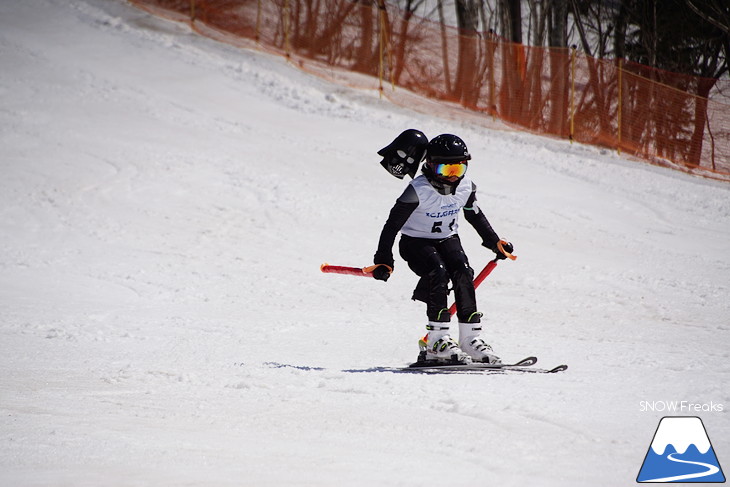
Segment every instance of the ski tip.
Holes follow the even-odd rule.
[[[538,358],[534,356],[529,356],[519,361],[512,365],[523,366],[530,366],[536,364],[538,360]]]
[[[326,262],[321,264],[320,269],[321,272],[325,272],[326,267],[330,265]]]
[[[568,365],[562,364],[563,365],[559,365],[553,368],[548,371],[550,373],[555,373],[567,370],[568,369]]]

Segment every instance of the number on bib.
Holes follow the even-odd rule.
[[[431,233],[442,233],[443,231],[442,229],[443,221],[435,221],[433,225],[431,231]],[[453,228],[456,221],[456,219],[453,219],[449,224],[449,230],[453,232]]]

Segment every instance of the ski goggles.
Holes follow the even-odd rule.
[[[433,169],[436,174],[443,177],[456,177],[460,178],[464,176],[466,172],[467,168],[466,162],[460,162],[456,163],[443,163],[433,164]]]

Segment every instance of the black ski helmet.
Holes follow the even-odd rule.
[[[467,161],[471,159],[471,155],[469,153],[466,145],[462,139],[455,135],[449,134],[442,134],[435,137],[428,143],[427,150],[427,157],[429,162],[445,163]]]
[[[436,167],[440,164],[453,164],[462,163],[467,164],[471,157],[466,145],[462,139],[455,135],[449,134],[441,134],[432,139],[428,144],[427,148],[426,163],[423,168],[423,172],[432,184],[438,189],[454,189],[464,176],[459,177],[457,181],[450,181],[437,174]]]
[[[404,131],[393,140],[389,145],[378,151],[379,155],[384,156],[381,165],[392,175],[401,180],[407,174],[413,179],[419,166],[425,155],[428,139],[421,131],[414,129],[409,129]]]

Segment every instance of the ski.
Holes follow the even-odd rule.
[[[480,369],[487,368],[497,368],[521,366],[531,366],[537,363],[537,357],[530,356],[511,364],[493,364],[483,363],[459,364],[452,364],[440,362],[433,360],[420,360],[409,365],[408,368],[432,368],[447,369],[456,367],[456,368],[471,367],[475,367]]]
[[[461,366],[457,365],[437,367],[415,367],[417,368],[407,367],[401,368],[397,371],[404,372],[430,374],[477,374],[486,373],[495,374],[518,373],[549,374],[556,373],[567,370],[568,366],[564,364],[559,365],[550,369],[522,366],[507,365],[486,367],[482,366],[473,366],[478,364],[470,364]]]
[[[526,357],[526,358],[511,364],[495,364],[475,363],[463,365],[447,364],[436,364],[432,362],[419,362],[403,367],[380,366],[363,369],[346,369],[341,371],[348,373],[380,373],[384,372],[397,373],[450,374],[469,373],[473,374],[486,373],[496,374],[517,373],[557,373],[567,369],[568,365],[561,365],[548,369],[532,367],[537,361],[537,357]],[[273,368],[294,369],[302,371],[328,371],[326,368],[311,366],[301,366],[290,364],[284,364],[276,362],[265,362],[264,365]],[[241,363],[235,365],[245,365]]]
[[[534,373],[555,373],[567,370],[568,366],[564,364],[548,369],[532,367],[537,361],[536,357],[530,356],[516,362],[508,364],[492,364],[482,363],[460,364],[444,364],[431,361],[422,361],[413,363],[406,367],[400,368],[400,371],[430,373],[460,373],[467,372],[476,373],[481,372],[504,373],[511,372]]]

